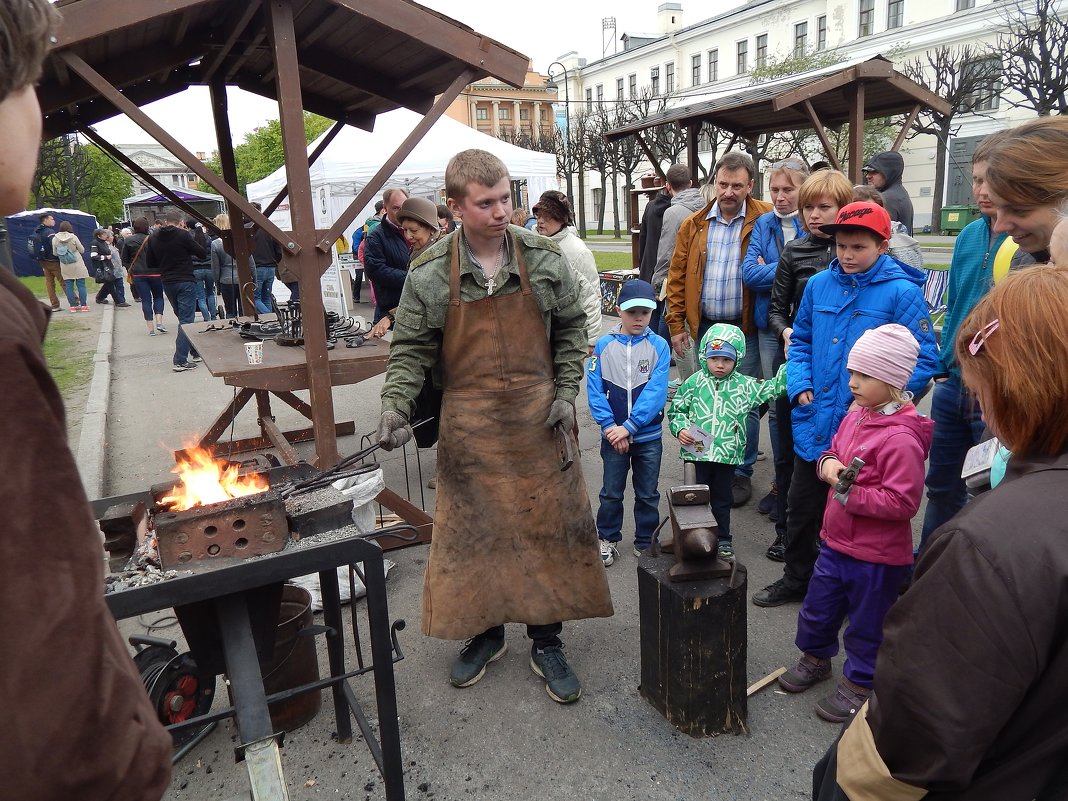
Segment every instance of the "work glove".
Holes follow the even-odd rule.
[[[377,435],[378,444],[382,449],[389,451],[402,446],[412,438],[413,434],[412,430],[404,416],[395,411],[387,410],[381,414]]]
[[[574,429],[576,421],[576,417],[574,405],[570,402],[558,399],[553,401],[545,425],[551,429],[559,423],[565,431],[569,432]]]

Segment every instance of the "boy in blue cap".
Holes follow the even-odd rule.
[[[633,471],[635,536],[634,555],[650,547],[659,519],[659,500],[658,483],[662,453],[662,428],[670,365],[668,342],[648,328],[657,302],[653,288],[648,282],[636,279],[625,282],[619,292],[616,308],[622,323],[598,340],[588,364],[587,387],[589,409],[602,432],[601,447],[604,475],[597,518],[601,557],[606,567],[611,565],[619,555],[614,545],[622,540],[623,499],[628,471]]]

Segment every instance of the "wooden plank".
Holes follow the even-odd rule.
[[[273,446],[279,453],[281,460],[288,465],[295,465],[301,460],[298,454],[272,417],[260,417],[258,421],[265,435],[271,442]]]
[[[419,533],[415,541],[407,541],[387,536],[375,539],[385,550],[390,550],[428,543],[432,540],[433,528],[433,518],[429,515],[390,489],[385,488],[374,498],[380,505],[394,513],[403,521],[415,527]]]
[[[432,94],[401,88],[396,81],[365,65],[353,64],[313,49],[301,42],[299,61],[305,69],[336,80],[338,75],[358,75],[358,89],[376,97],[406,108],[420,114],[426,114],[431,108],[435,99]]]
[[[242,9],[238,8],[239,15],[230,19],[223,25],[222,29],[231,31],[229,35],[223,44],[210,59],[206,60],[203,67],[202,81],[210,84],[220,66],[230,53],[240,36],[245,30],[255,14],[260,10],[260,4],[253,2],[247,2]]]
[[[67,48],[109,33],[147,24],[161,16],[184,12],[215,2],[215,0],[143,0],[134,4],[127,0],[81,0],[75,3],[69,3],[61,7],[62,24],[56,34],[55,49]]]
[[[778,95],[772,99],[772,108],[774,112],[779,112],[798,104],[811,101],[811,99],[830,91],[841,88],[852,83],[857,80],[857,70],[855,66],[813,81],[798,89]]]
[[[906,139],[909,132],[918,115],[923,108],[921,104],[917,103],[907,117],[891,149],[894,152],[898,152]]]
[[[780,667],[749,686],[746,691],[747,698],[763,689],[777,680],[777,678],[786,672],[786,667]]]

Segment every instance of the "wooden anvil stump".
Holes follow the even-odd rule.
[[[732,583],[730,577],[690,582],[671,581],[668,572],[675,560],[670,556],[642,555],[637,569],[639,597],[641,673],[640,693],[675,727],[693,737],[715,736],[722,733],[747,734],[747,573],[743,565],[738,565]]]

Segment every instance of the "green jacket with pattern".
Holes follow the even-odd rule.
[[[409,418],[416,398],[424,382],[425,370],[432,368],[436,385],[441,386],[440,367],[441,345],[449,299],[450,256],[453,239],[462,235],[460,229],[437,241],[414,259],[409,268],[397,310],[385,382],[381,393],[382,409],[396,411]],[[579,295],[579,286],[567,261],[556,243],[532,231],[512,225],[508,229],[525,258],[531,288],[542,314],[555,370],[556,398],[574,403],[583,373],[583,361],[588,351],[585,313]],[[472,264],[462,241],[459,249],[460,293],[463,303],[487,297],[487,285],[481,270]],[[515,250],[509,237],[505,263],[500,270],[494,295],[512,294],[520,289]]]
[[[711,326],[702,338],[697,355],[702,367],[681,385],[670,407],[670,431],[675,436],[692,425],[709,433],[711,437],[710,448],[698,457],[684,449],[680,449],[681,459],[688,461],[705,461],[726,464],[743,463],[746,446],[746,418],[752,408],[785,394],[786,388],[785,363],[771,380],[762,380],[738,373],[737,364],[745,355],[745,338],[738,326],[716,323]],[[733,371],[723,378],[716,379],[708,369],[707,362],[702,356],[707,345],[715,340],[721,340],[735,348],[738,357]]]

